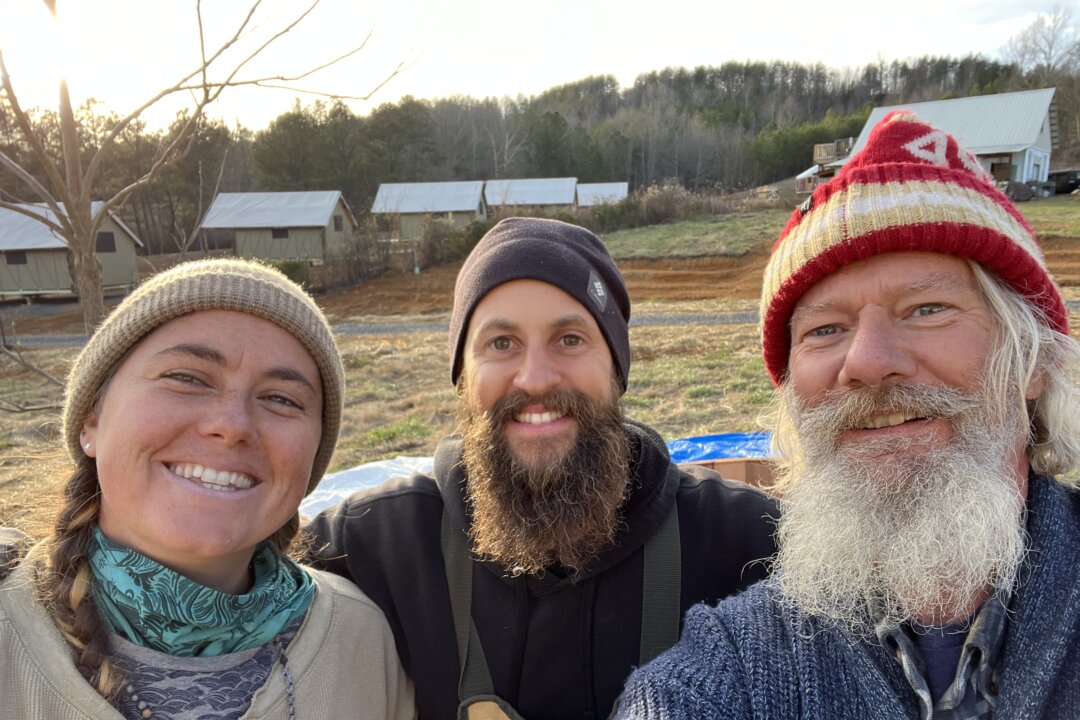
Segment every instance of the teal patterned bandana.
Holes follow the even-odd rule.
[[[95,543],[89,557],[94,581],[92,593],[102,619],[111,631],[136,644],[174,655],[188,657],[216,656],[262,646],[309,609],[315,589],[311,577],[290,559],[279,555],[265,542],[257,547],[252,561],[255,583],[248,593],[240,595],[224,593],[197,583],[143,555],[111,541],[95,528]]]

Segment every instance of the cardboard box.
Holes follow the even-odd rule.
[[[766,486],[771,482],[773,477],[771,465],[767,458],[726,458],[693,462],[685,464],[701,465],[718,472],[726,479],[740,481],[759,487]]]

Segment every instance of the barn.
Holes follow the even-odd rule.
[[[476,220],[487,219],[487,206],[483,197],[484,181],[463,181],[458,182],[401,183],[384,183],[380,185],[371,210],[373,214],[387,219],[392,238],[409,240],[419,237],[425,225],[433,220],[440,220],[458,229]]]
[[[47,226],[25,213],[31,213],[55,222],[55,214],[43,204],[18,204],[22,212],[8,208],[0,208],[0,252],[3,256],[0,266],[0,297],[74,294],[68,263],[68,244]],[[102,285],[105,290],[131,289],[139,283],[136,256],[144,244],[111,210],[96,235],[96,252],[102,271]],[[91,213],[95,215],[101,211],[103,202],[91,203]]]
[[[858,153],[864,145],[873,126],[892,110],[908,108],[923,120],[952,134],[977,158],[979,163],[999,182],[1042,183],[1047,181],[1051,152],[1057,144],[1056,113],[1053,106],[1054,88],[1035,90],[875,108],[855,143],[851,154]]]
[[[1058,144],[1057,116],[1054,101],[1055,87],[1035,90],[879,107],[873,109],[858,138],[841,152],[821,154],[821,150],[830,151],[832,143],[815,147],[815,162],[821,163],[819,169],[812,168],[800,176],[799,189],[806,191],[832,176],[865,145],[872,128],[892,110],[908,109],[930,124],[954,135],[977,159],[980,165],[1001,184],[1016,183],[1039,187],[1048,182],[1051,154]]]
[[[352,240],[357,223],[340,191],[218,193],[200,227],[208,246],[220,247],[222,243],[230,244],[237,256],[269,260],[323,260],[345,254]]]

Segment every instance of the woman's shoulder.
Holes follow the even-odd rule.
[[[316,594],[313,609],[328,610],[356,615],[376,614],[382,618],[383,613],[376,603],[361,590],[350,580],[335,574],[305,565],[300,565],[312,578],[316,587]]]

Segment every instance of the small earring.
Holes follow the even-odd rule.
[[[84,448],[84,450],[89,451],[90,449],[92,444],[88,442],[83,446]]]

